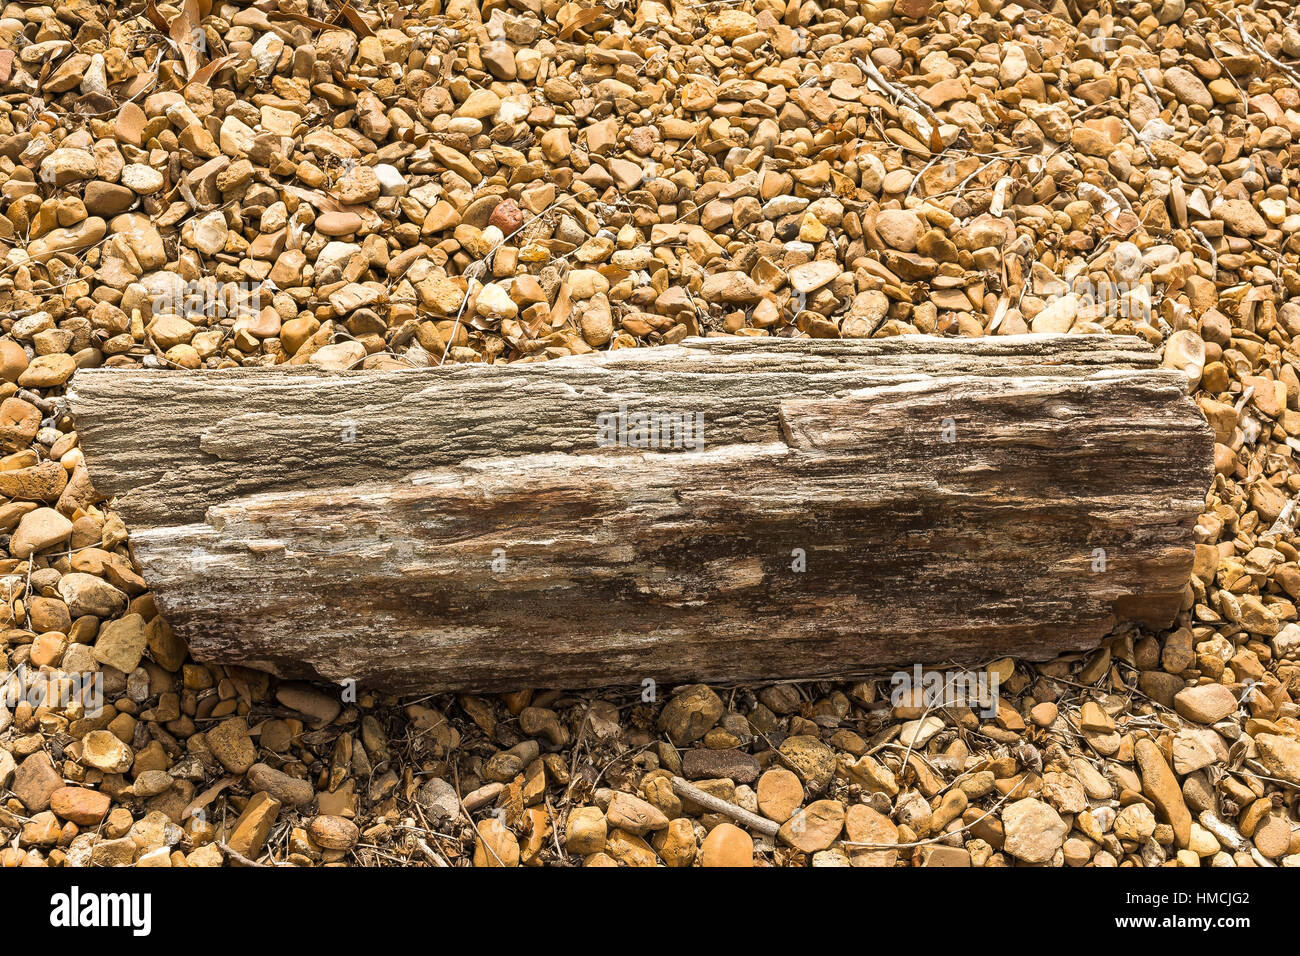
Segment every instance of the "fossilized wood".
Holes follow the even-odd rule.
[[[1109,369],[1154,369],[1157,358],[1135,337],[1026,336],[957,340],[914,336],[869,341],[693,339],[675,347],[623,350],[533,364],[456,366],[395,372],[331,372],[303,365],[201,372],[103,369],[79,372],[69,392],[82,447],[91,450],[97,490],[116,498],[116,506],[133,528],[201,520],[208,505],[244,494],[329,487],[403,476],[415,470],[457,464],[469,458],[592,450],[595,416],[622,404],[706,411],[709,446],[780,441],[777,398],[830,396],[861,388],[921,380],[936,375],[986,376],[1041,372],[1066,379]]]
[[[1192,531],[1211,479],[1211,432],[1174,373],[1135,338],[1029,336],[967,340],[909,337],[863,342],[709,340],[530,365],[345,373],[299,368],[200,372],[79,372],[70,396],[95,486],[114,495],[131,524],[134,552],[163,612],[200,659],[246,664],[286,675],[354,679],[402,691],[596,686],[654,680],[845,676],[896,663],[976,662],[1009,653],[1036,659],[1092,646],[1124,620],[1165,627],[1181,606],[1193,560]],[[705,450],[654,452],[596,446],[597,417],[620,406],[703,413]],[[806,556],[806,571],[792,570],[797,548]]]

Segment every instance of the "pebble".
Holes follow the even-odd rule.
[[[310,781],[293,777],[265,764],[255,763],[249,767],[246,773],[249,783],[258,790],[266,791],[283,805],[296,808],[308,805],[315,797],[315,791]]]
[[[1134,754],[1141,777],[1142,792],[1154,803],[1160,816],[1173,827],[1174,835],[1179,847],[1185,847],[1190,839],[1191,816],[1186,806],[1176,777],[1157,745],[1148,738],[1136,742]]]
[[[757,807],[764,816],[779,823],[784,823],[804,803],[804,789],[797,775],[783,768],[775,767],[764,772],[758,781],[757,792]]]
[[[576,807],[568,816],[566,830],[566,848],[569,853],[580,856],[587,856],[602,851],[605,846],[608,829],[606,818],[598,806]]]
[[[899,842],[898,828],[884,813],[864,804],[852,804],[845,813],[844,824],[846,837],[849,842],[875,845],[870,847],[849,847],[850,866],[893,867],[898,860],[898,851],[889,847]]]
[[[1226,687],[1221,684],[1208,684],[1186,688],[1174,696],[1174,705],[1178,713],[1190,720],[1206,724],[1214,723],[1237,710],[1238,704],[1236,696]]]
[[[51,508],[39,508],[22,517],[10,540],[10,551],[15,557],[26,558],[35,553],[66,543],[72,533],[73,525],[64,515]]]
[[[1300,743],[1294,738],[1275,734],[1261,733],[1254,736],[1254,743],[1260,762],[1269,774],[1295,786],[1300,786]]]
[[[308,832],[314,842],[328,850],[349,850],[358,842],[360,835],[358,828],[352,821],[340,816],[327,814],[313,817],[308,827]]]
[[[1026,798],[1012,802],[1005,807],[1002,814],[1002,823],[1005,834],[1004,850],[1023,862],[1038,864],[1050,862],[1056,853],[1062,846],[1069,831],[1069,827],[1051,806],[1035,798]]]
[[[813,853],[829,848],[839,837],[844,825],[845,810],[842,804],[834,800],[823,799],[815,801],[797,811],[783,824],[778,833],[779,839],[805,853]]]
[[[718,867],[747,868],[755,865],[754,841],[744,830],[729,823],[720,823],[708,833],[700,847],[699,855],[701,867]]]
[[[213,755],[228,772],[239,775],[247,773],[256,761],[256,748],[249,734],[249,729],[246,719],[239,717],[234,717],[223,721],[207,731],[206,738],[207,744]]]
[[[73,823],[83,826],[95,826],[109,813],[112,801],[108,795],[91,789],[80,787],[62,787],[50,794],[50,808],[58,816]]]
[[[431,822],[438,825],[457,818],[460,814],[460,804],[454,787],[442,778],[433,777],[423,783],[416,792],[416,801],[423,809]]]
[[[605,811],[605,818],[609,826],[616,827],[636,836],[643,836],[650,831],[665,829],[670,821],[659,809],[646,801],[626,793],[617,793]]]
[[[278,685],[275,694],[276,700],[282,705],[303,715],[317,728],[326,726],[334,721],[342,710],[342,704],[338,697],[327,694],[310,685],[297,682],[288,682]]]
[[[134,756],[130,747],[108,730],[94,730],[84,736],[81,741],[82,752],[81,761],[85,766],[107,773],[124,773],[131,768]]]
[[[682,753],[682,775],[689,780],[727,777],[739,784],[751,784],[759,778],[760,767],[757,759],[753,756],[737,749],[731,748],[721,750],[698,748],[691,748]]]
[[[788,738],[781,744],[779,751],[786,762],[799,776],[807,790],[813,794],[820,794],[829,783],[835,771],[836,763],[835,753],[832,748],[817,738],[809,735],[797,735]]]
[[[658,726],[676,746],[684,746],[702,738],[720,719],[724,708],[721,700],[713,690],[704,685],[692,685],[681,689],[664,705],[659,717]]]
[[[99,635],[93,650],[95,660],[106,666],[113,667],[124,673],[133,673],[144,653],[148,642],[145,620],[140,614],[128,614],[116,620],[108,621],[101,625]]]
[[[227,842],[234,851],[251,860],[257,860],[277,819],[282,805],[273,797],[262,790],[253,794],[236,820],[230,836]]]

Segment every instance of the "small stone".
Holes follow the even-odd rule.
[[[57,588],[60,595],[68,606],[70,614],[75,618],[85,615],[92,615],[102,618],[118,617],[125,608],[128,599],[123,592],[97,577],[85,573],[75,572],[64,575],[59,581]]]
[[[897,850],[888,848],[899,842],[897,826],[886,816],[866,804],[854,804],[848,808],[844,819],[847,842],[851,843],[874,844],[870,847],[848,847],[851,866],[882,867],[893,867],[897,861]]]
[[[308,805],[315,797],[315,791],[311,782],[291,776],[262,763],[255,763],[247,771],[248,782],[257,790],[266,791],[283,805],[296,808]]]
[[[33,814],[49,809],[53,793],[64,786],[63,779],[54,769],[49,755],[43,751],[36,751],[25,758],[14,773],[12,787],[14,794],[28,811]]]
[[[506,199],[496,205],[488,220],[489,225],[497,227],[504,237],[510,237],[524,225],[524,213],[513,199]]]
[[[575,807],[567,817],[565,846],[569,853],[585,856],[602,851],[606,842],[608,827],[605,816],[597,806]]]
[[[53,388],[65,384],[76,369],[76,364],[70,355],[59,353],[37,356],[18,377],[18,384],[25,388]]]
[[[496,817],[491,817],[478,823],[473,862],[475,867],[517,867],[520,861],[520,851],[517,837]]]
[[[881,238],[889,247],[904,252],[913,252],[924,229],[922,222],[915,212],[904,210],[883,210],[876,215],[876,228]]]
[[[694,829],[689,819],[678,818],[671,821],[668,827],[656,833],[653,840],[654,849],[667,866],[677,868],[690,867],[694,861],[698,851]]]
[[[1239,705],[1236,697],[1229,689],[1221,684],[1205,684],[1184,689],[1175,695],[1174,705],[1179,714],[1188,719],[1205,724],[1210,724],[1222,719],[1237,710]]]
[[[143,164],[128,164],[123,168],[120,179],[121,184],[139,195],[151,195],[161,190],[165,184],[165,178],[161,172]]]
[[[1253,738],[1259,761],[1269,774],[1300,788],[1300,743],[1292,738],[1274,734],[1260,733]]]
[[[260,855],[281,808],[280,802],[266,792],[259,791],[250,798],[243,811],[235,822],[227,845],[247,859],[256,860]]]
[[[1135,743],[1134,754],[1140,774],[1144,794],[1154,802],[1158,811],[1173,828],[1176,841],[1180,847],[1185,847],[1190,839],[1191,816],[1186,806],[1177,779],[1156,743],[1147,738]]]
[[[1234,199],[1221,201],[1213,209],[1214,217],[1238,235],[1248,237],[1264,235],[1268,230],[1268,225],[1251,204],[1245,200]]]
[[[1049,727],[1056,720],[1058,713],[1058,706],[1053,702],[1048,701],[1035,705],[1030,711],[1030,720],[1036,726],[1043,728]]]
[[[1051,806],[1034,798],[1026,798],[1007,805],[1003,810],[1002,823],[1005,834],[1004,848],[1007,853],[1027,863],[1048,863],[1061,847],[1069,830],[1068,826]]]
[[[757,792],[757,799],[759,810],[764,816],[779,823],[785,823],[802,804],[804,799],[804,790],[798,776],[790,771],[780,767],[775,767],[763,773],[758,781]]]
[[[460,814],[460,803],[453,785],[440,777],[433,777],[423,783],[416,792],[416,800],[424,810],[431,823],[443,824],[456,819]]]
[[[779,751],[785,760],[799,776],[809,791],[814,794],[821,793],[829,783],[835,771],[836,760],[834,750],[817,738],[809,735],[796,735],[786,739],[780,746]]]
[[[700,739],[714,726],[721,717],[724,709],[722,701],[714,691],[705,685],[697,684],[679,689],[663,708],[658,719],[658,728],[667,735],[674,745],[681,747]]]
[[[61,787],[50,795],[50,809],[61,818],[82,826],[94,826],[100,823],[108,813],[112,802],[108,795],[83,787]]]
[[[15,558],[26,558],[37,552],[66,543],[73,530],[73,523],[53,508],[38,508],[22,518],[10,541],[10,551]]]
[[[294,682],[285,682],[276,687],[276,700],[282,705],[307,717],[315,728],[323,727],[333,722],[342,710],[342,704],[338,697],[326,694],[309,684]]]
[[[757,759],[751,755],[734,748],[716,750],[712,749],[694,748],[684,752],[682,756],[682,776],[689,780],[727,778],[741,784],[748,784],[758,779],[760,767]]]
[[[494,283],[485,286],[479,290],[476,300],[475,308],[476,314],[494,322],[514,318],[518,313],[518,307],[504,288],[500,285]]]
[[[119,619],[105,622],[101,627],[94,649],[94,658],[102,664],[115,668],[124,673],[131,673],[138,666],[147,645],[146,625],[142,616],[138,614],[128,614]]]
[[[108,773],[123,773],[131,768],[134,756],[131,749],[114,734],[106,730],[93,730],[82,739],[82,753],[81,762],[87,766]]]
[[[605,812],[608,825],[619,828],[636,836],[643,836],[650,831],[665,829],[670,821],[659,809],[646,801],[632,795],[620,792],[616,794]]]
[[[840,801],[824,799],[816,801],[797,811],[783,824],[778,833],[778,838],[805,853],[812,853],[829,848],[839,836],[843,828],[845,816],[844,808]]]
[[[899,736],[899,742],[905,747],[915,750],[920,749],[943,728],[943,722],[939,717],[928,716],[920,719],[908,721],[903,724]]]
[[[359,828],[351,821],[341,816],[325,814],[314,817],[308,826],[308,832],[313,841],[327,850],[347,850],[356,845],[360,836]]]
[[[1181,103],[1202,107],[1208,110],[1213,106],[1213,99],[1204,83],[1191,72],[1181,67],[1175,66],[1164,71],[1164,85],[1171,90]]]
[[[1285,814],[1281,812],[1274,812],[1266,815],[1256,827],[1252,836],[1252,840],[1259,853],[1267,859],[1276,860],[1287,854],[1292,843],[1292,828]],[[1216,841],[1213,852],[1217,852],[1219,848]]]
[[[365,347],[361,343],[354,341],[346,341],[320,347],[313,355],[310,360],[311,364],[329,369],[350,369],[366,357]]]
[[[737,271],[712,273],[705,278],[700,290],[700,295],[705,301],[738,304],[756,303],[761,297],[761,291],[752,278],[746,273]]]
[[[754,846],[752,838],[743,830],[729,823],[720,823],[709,832],[701,845],[699,856],[702,867],[752,867],[754,863]]]
[[[1121,809],[1116,815],[1112,827],[1115,834],[1119,839],[1136,843],[1143,843],[1153,835],[1158,822],[1150,809],[1143,803],[1135,803]]]
[[[841,274],[841,268],[837,262],[826,260],[815,260],[791,268],[789,277],[791,286],[797,292],[806,294],[814,291],[824,286]]]
[[[238,775],[246,773],[256,761],[256,748],[250,737],[247,721],[241,717],[234,717],[223,721],[208,731],[206,735],[208,746],[212,753],[228,772]]]

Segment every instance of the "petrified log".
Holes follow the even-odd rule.
[[[405,691],[591,686],[688,679],[730,680],[855,675],[896,664],[982,661],[1008,653],[1034,659],[1091,647],[1125,621],[1165,627],[1189,601],[1194,528],[1212,477],[1212,434],[1176,371],[1159,368],[1154,353],[1135,337],[1026,336],[961,340],[916,336],[857,342],[714,338],[530,364],[343,373],[299,366],[202,372],[97,370],[79,372],[69,394],[91,476],[129,521],[135,555],[163,613],[201,659]]]

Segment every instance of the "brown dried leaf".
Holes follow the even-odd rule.
[[[219,795],[226,789],[238,781],[237,777],[227,776],[203,791],[190,802],[182,813],[182,820],[186,819],[198,811],[206,808]]]
[[[178,49],[185,64],[187,76],[192,77],[198,72],[203,59],[202,46],[206,46],[206,37],[199,25],[201,18],[197,0],[184,0],[180,14],[171,22],[169,34]]]
[[[145,15],[156,28],[161,32],[165,34],[169,33],[169,25],[158,10],[153,0],[147,0],[145,11]]]
[[[303,14],[277,10],[268,15],[276,19],[288,19],[311,27],[320,30],[333,30],[338,28],[337,24],[322,20]]]
[[[208,86],[214,75],[237,58],[232,54],[227,54],[210,62],[198,70],[191,78],[190,82]]]
[[[558,35],[559,40],[568,39],[578,30],[595,21],[609,12],[604,6],[596,6],[581,10],[566,21]]]
[[[354,10],[350,4],[345,4],[341,11],[331,20],[334,25],[344,25],[339,21],[344,21],[361,38],[374,36],[373,32],[364,19]]]
[[[145,14],[152,24],[161,32],[167,35],[180,54],[186,68],[186,76],[193,77],[198,71],[203,58],[200,44],[206,44],[206,38],[199,26],[203,14],[199,4],[200,0],[183,0],[180,13],[169,24],[157,8],[154,0],[147,0]],[[207,0],[209,10],[211,5],[211,0]]]

